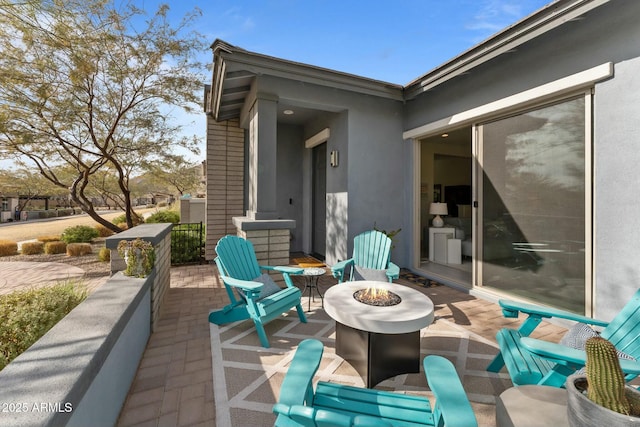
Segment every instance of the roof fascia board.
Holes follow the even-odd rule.
[[[592,68],[513,95],[480,106],[403,132],[403,139],[408,140],[426,137],[436,133],[442,129],[469,124],[491,117],[504,112],[540,102],[569,93],[584,89],[598,82],[613,76],[614,67],[611,61]]]
[[[477,45],[408,85],[406,92],[406,99],[410,99],[470,70],[535,38],[612,0],[570,0],[553,3],[492,37],[486,41]]]
[[[218,58],[218,61],[215,61],[215,65],[216,71],[214,71],[214,79],[212,87],[212,100],[211,111],[215,120],[218,121],[221,99],[222,101],[223,83],[223,79],[219,76],[224,76],[226,71],[226,64]]]
[[[371,79],[318,67],[285,60],[247,51],[239,50],[231,53],[221,52],[221,56],[225,62],[232,63],[234,69],[246,68],[257,75],[271,75],[277,77],[296,80],[308,83],[351,91],[400,101],[404,99],[402,86]]]
[[[252,83],[251,88],[249,92],[245,98],[243,107],[241,109],[240,115],[239,124],[241,128],[248,128],[249,119],[251,110],[258,98],[258,92],[257,83],[255,78]]]

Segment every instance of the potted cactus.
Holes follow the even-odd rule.
[[[606,339],[599,337],[594,337],[587,340],[585,348],[587,354],[586,369],[586,376],[581,374],[574,374],[568,377],[565,386],[567,390],[569,425],[573,427],[591,426],[640,426],[640,392],[633,387],[626,385],[624,375],[621,369],[616,348]]]

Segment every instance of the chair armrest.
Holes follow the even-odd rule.
[[[399,266],[390,261],[386,272],[386,276],[391,280],[397,279],[399,278],[400,270]]]
[[[289,274],[302,274],[304,270],[304,269],[300,267],[280,266],[260,266],[260,268],[266,270],[277,271],[284,274],[284,273]]]
[[[280,391],[279,403],[291,406],[294,405],[301,405],[305,403],[311,405],[313,400],[313,391],[312,380],[319,366],[323,352],[323,345],[320,341],[313,339],[306,339],[300,343],[296,351],[283,381]]]
[[[226,276],[221,276],[224,282],[230,286],[234,287],[239,288],[246,292],[252,292],[259,293],[264,285],[262,283],[258,282],[241,280]]]
[[[354,261],[353,258],[351,258],[339,262],[330,267],[332,268],[331,269],[333,276],[339,279],[343,279],[344,274],[344,270],[349,266],[353,265]]]
[[[508,318],[514,318],[518,317],[518,312],[531,315],[538,316],[544,318],[550,318],[552,317],[566,319],[598,326],[607,326],[608,322],[595,319],[558,309],[509,300],[499,300],[499,305],[502,307],[503,315]]]
[[[586,352],[559,344],[531,338],[529,337],[522,337],[521,342],[522,346],[529,351],[541,357],[549,359],[564,364],[572,364],[580,366],[585,366],[586,362]],[[640,362],[626,359],[619,359],[622,371],[626,374],[640,375]]]
[[[477,427],[477,421],[473,410],[453,364],[442,356],[431,355],[424,358],[423,365],[428,384],[435,397],[434,417],[435,425],[442,425],[461,427]],[[444,424],[439,424],[441,417],[444,420]]]
[[[560,344],[532,338],[528,337],[523,337],[519,340],[524,348],[537,356],[552,360],[558,363],[565,364],[572,364],[580,366],[584,366],[586,362],[586,351],[577,349]]]

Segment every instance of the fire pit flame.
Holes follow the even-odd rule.
[[[401,296],[382,288],[366,288],[356,291],[353,295],[354,299],[364,304],[375,306],[393,306],[399,304],[401,301]]]

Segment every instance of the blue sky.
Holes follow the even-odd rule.
[[[329,0],[325,1],[307,0],[222,0],[204,1],[184,0],[169,2],[172,16],[180,16],[197,6],[204,12],[196,28],[212,42],[217,38],[251,51],[398,84],[406,84],[526,16],[548,4],[551,0],[421,0],[381,1]],[[138,5],[152,8],[160,2],[148,0],[137,0]]]
[[[197,7],[203,12],[195,27],[211,44],[217,38],[250,51],[397,84],[405,85],[532,13],[549,4],[551,0],[403,0],[399,1],[313,0],[184,0],[170,2],[170,16],[177,19]],[[181,115],[180,120],[205,141],[205,120],[203,116],[188,118]],[[152,13],[161,1],[153,0],[137,0],[136,4]],[[201,58],[207,62],[211,61],[211,51],[206,51]],[[210,83],[210,72],[204,82]],[[204,159],[204,142],[201,153]]]
[[[169,0],[171,18],[177,21],[197,7],[203,12],[194,29],[204,35],[209,43],[219,38],[231,44],[251,51],[397,84],[405,85],[503,29],[550,3],[550,0],[407,0],[395,1],[325,0]],[[173,108],[172,114],[185,128],[185,134],[198,136],[202,139],[201,154],[198,158],[189,155],[194,161],[203,159],[206,121],[203,114],[188,116]],[[133,0],[137,6],[153,14],[162,0]],[[202,60],[209,63],[213,57],[209,49],[202,52]],[[203,84],[211,82],[210,71],[203,79]]]

